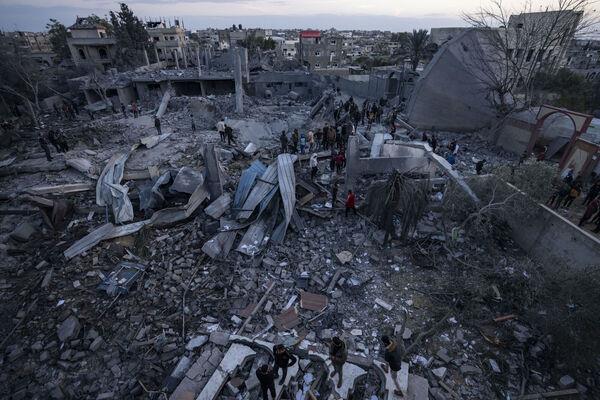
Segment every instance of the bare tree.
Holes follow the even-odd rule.
[[[41,87],[47,78],[46,74],[46,70],[30,58],[17,51],[13,53],[2,53],[0,59],[0,90],[21,100],[27,106],[34,125],[38,127],[38,114],[40,110],[40,91]]]
[[[533,97],[534,82],[538,73],[544,71],[552,72],[562,64],[568,44],[575,34],[592,29],[597,24],[597,16],[589,8],[593,0],[555,0],[544,8],[539,10],[535,10],[530,0],[526,0],[519,10],[512,10],[504,6],[502,0],[492,0],[487,6],[483,6],[475,13],[463,15],[464,20],[477,30],[479,42],[475,52],[469,55],[469,66],[476,71],[476,75],[488,92],[489,99],[500,115],[504,116],[529,107]]]

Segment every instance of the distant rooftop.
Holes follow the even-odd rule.
[[[76,22],[67,29],[75,30],[79,30],[92,29],[94,30],[99,29],[106,29],[106,27],[102,25],[92,21],[89,17],[77,17]]]
[[[306,30],[300,32],[300,37],[303,38],[317,38],[321,37],[321,35],[320,31],[316,30]]]

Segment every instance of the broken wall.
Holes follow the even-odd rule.
[[[489,125],[495,117],[495,113],[488,99],[489,92],[482,82],[481,73],[477,71],[466,61],[486,51],[480,45],[480,32],[473,30],[469,30],[442,46],[420,76],[410,97],[406,111],[409,123],[416,128],[463,132],[468,131],[476,131]]]

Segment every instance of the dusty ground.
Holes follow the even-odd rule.
[[[381,245],[381,233],[363,216],[344,217],[342,212],[332,212],[324,219],[301,212],[307,229],[287,232],[284,244],[270,246],[264,255],[251,259],[233,251],[226,261],[213,261],[202,255],[201,246],[215,233],[214,221],[202,212],[185,223],[163,229],[143,230],[135,235],[102,243],[69,262],[61,254],[70,244],[107,221],[102,210],[95,207],[93,191],[68,197],[79,209],[66,229],[54,232],[46,227],[38,214],[3,216],[0,232],[3,252],[0,268],[1,329],[0,391],[2,398],[27,399],[66,398],[93,398],[112,391],[114,398],[149,398],[148,390],[157,390],[182,355],[195,355],[184,348],[187,340],[217,324],[224,331],[234,331],[238,325],[235,318],[262,297],[267,281],[276,280],[276,287],[270,296],[273,317],[278,315],[292,296],[298,294],[300,272],[309,272],[309,292],[324,292],[337,269],[343,270],[324,315],[309,323],[305,322],[317,314],[301,310],[302,325],[291,332],[268,331],[267,338],[304,332],[323,345],[332,334],[345,336],[351,350],[368,357],[379,357],[379,334],[393,328],[405,309],[408,313],[408,326],[413,333],[407,344],[447,315],[436,330],[410,356],[411,372],[428,378],[435,400],[451,398],[446,389],[439,388],[441,379],[463,399],[504,399],[521,393],[524,363],[536,371],[526,384],[525,392],[543,392],[558,388],[563,371],[546,365],[544,340],[519,315],[499,323],[491,320],[518,311],[516,304],[502,299],[510,280],[537,273],[537,267],[508,239],[483,244],[467,235],[451,245],[444,233],[450,230],[435,203],[426,214],[413,238],[385,248]],[[163,132],[173,134],[154,148],[135,150],[127,164],[127,169],[202,167],[201,144],[219,142],[215,130],[190,131],[187,109],[168,114],[163,121]],[[103,127],[99,135],[82,137],[66,157],[84,157],[92,161],[97,175],[107,160],[118,150],[126,150],[141,138],[155,133],[150,117],[123,120],[110,116],[94,123]],[[97,289],[102,274],[107,274],[122,260],[138,261],[148,267],[131,293],[114,298]],[[0,191],[11,192],[32,186],[94,181],[73,169],[0,178]],[[252,160],[241,157],[222,163],[231,180],[230,191],[236,187],[239,174]],[[499,265],[501,274],[469,285],[473,292],[466,298],[463,291],[473,272]],[[7,237],[23,221],[36,226],[36,234],[22,244]],[[68,317],[75,317],[81,329],[62,342],[57,336]],[[267,313],[262,313],[253,320],[248,332],[260,332],[267,325]],[[20,159],[43,155],[31,137]],[[343,266],[334,255],[345,250],[354,254],[351,261]],[[2,209],[32,208],[15,199],[2,204]],[[297,105],[290,126],[305,123],[296,119],[310,108]],[[473,152],[491,152],[476,140],[464,147]],[[359,207],[370,179],[365,179],[359,187]],[[389,312],[374,303],[377,297],[393,306]],[[434,368],[448,368],[443,379],[433,373]],[[262,161],[268,162],[272,154],[265,150]],[[315,199],[313,204],[323,204],[326,196]],[[185,201],[175,196],[169,199],[174,203]],[[465,158],[463,169],[473,168]],[[490,287],[495,283],[501,298]]]

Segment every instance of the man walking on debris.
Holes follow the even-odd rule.
[[[127,118],[126,106],[122,103],[121,104],[121,108],[123,116],[123,117]]]
[[[296,363],[296,359],[282,344],[278,344],[273,346],[274,362],[274,378],[279,378],[279,369],[282,369],[282,376],[279,382],[279,385],[283,385],[285,381],[287,374],[288,367],[292,366]]]
[[[310,158],[309,164],[311,172],[311,181],[314,181],[318,171],[318,161],[317,154],[315,153],[313,153]]]
[[[388,366],[391,371],[391,375],[395,386],[394,394],[400,396],[406,395],[402,393],[398,380],[398,373],[401,369],[401,355],[398,347],[395,341],[391,339],[387,336],[382,336],[381,340],[385,347],[384,358]]]
[[[157,131],[158,135],[160,135],[162,134],[161,129],[161,123],[160,119],[156,116],[154,118],[154,125]]]
[[[224,142],[225,142],[225,123],[223,120],[219,120],[216,125],[218,133],[219,133],[221,141]]]
[[[233,130],[229,125],[225,124],[225,135],[227,139],[229,145],[231,146],[232,142],[235,143],[235,141],[233,135]]]
[[[347,194],[346,205],[345,214],[346,218],[348,215],[348,211],[351,209],[353,211],[354,215],[358,215],[357,214],[355,206],[355,194],[351,191],[353,190],[348,190],[348,196]]]
[[[343,377],[343,367],[347,359],[348,354],[346,345],[344,341],[339,338],[338,336],[333,337],[329,352],[330,358],[332,362],[332,366],[334,370],[331,372],[330,377],[333,378],[337,373],[338,377],[338,382],[337,386],[339,389],[342,385]]]
[[[48,141],[45,135],[41,133],[40,133],[38,137],[38,138],[40,145],[44,151],[47,159],[47,161],[52,161],[52,158],[50,154],[50,150],[48,146]]]
[[[191,124],[191,128],[194,133],[196,130],[195,122],[193,116],[193,114],[190,114]]]
[[[292,143],[292,154],[296,154],[297,152],[298,145],[299,139],[299,135],[297,127],[293,132],[292,135],[291,139]]]
[[[136,103],[135,101],[131,103],[131,107],[134,118],[137,118],[139,115],[139,111]]]
[[[256,372],[256,376],[260,383],[262,395],[263,400],[268,400],[268,393],[269,391],[273,400],[276,398],[275,384],[274,382],[275,378],[273,369],[267,364],[263,364],[262,366],[258,368]]]
[[[288,149],[288,139],[284,129],[280,136],[281,149],[281,153],[286,153]]]

